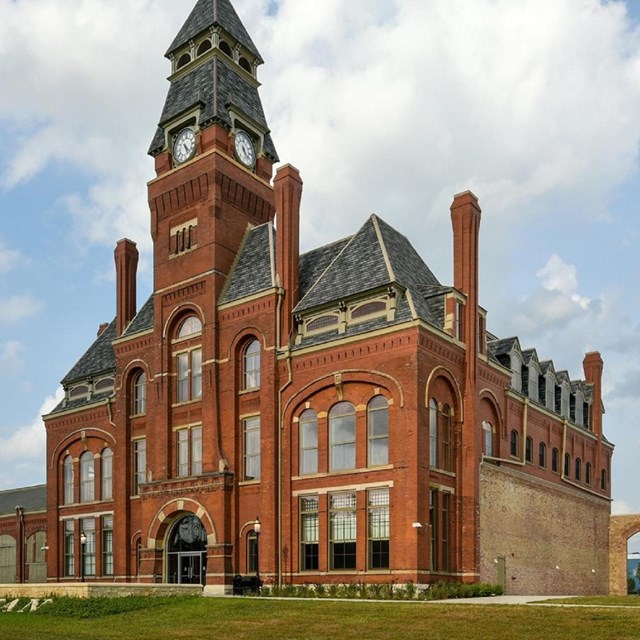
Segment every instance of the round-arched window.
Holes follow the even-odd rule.
[[[199,318],[195,316],[189,316],[184,320],[180,326],[178,333],[178,338],[182,338],[197,334],[202,332],[202,324]]]

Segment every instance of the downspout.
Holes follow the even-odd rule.
[[[529,399],[527,396],[524,401],[523,417],[522,421],[523,441],[523,446],[522,450],[521,461],[523,465],[526,463],[526,457],[527,435],[528,416],[529,404]],[[532,452],[532,459],[533,457],[533,450]]]
[[[278,587],[282,586],[283,546],[282,526],[283,514],[282,510],[283,498],[282,459],[282,433],[284,428],[284,424],[282,412],[282,400],[283,394],[286,389],[292,382],[291,353],[288,343],[285,354],[287,359],[288,380],[278,391],[277,409],[278,419],[277,452],[277,513],[278,521],[277,525],[278,535],[278,548],[277,573]],[[281,340],[281,311],[285,290],[279,286],[276,292],[278,297],[277,305],[276,324],[276,341],[277,349],[276,354],[280,350]]]
[[[560,462],[562,466],[562,470],[561,477],[562,479],[566,480],[569,476],[565,474],[565,465],[567,442],[567,431],[568,421],[565,416],[563,423],[563,436],[562,453],[562,457]]]
[[[25,570],[26,566],[25,559],[25,551],[24,528],[24,508],[21,506],[16,506],[16,514],[18,519],[19,531],[19,535],[18,537],[20,545],[20,583],[25,583]]]

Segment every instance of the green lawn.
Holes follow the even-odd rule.
[[[523,640],[533,639],[560,640],[610,639],[640,640],[640,612],[632,608],[609,609],[597,608],[548,607],[377,602],[373,603],[314,601],[288,601],[264,599],[218,599],[192,598],[164,602],[146,609],[88,619],[69,618],[47,615],[0,613],[0,640],[95,640],[110,639],[161,640],[201,640],[205,638],[224,638],[232,640],[269,640],[274,639],[299,640],[349,640],[406,639]]]

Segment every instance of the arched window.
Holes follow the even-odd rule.
[[[133,415],[137,416],[146,414],[147,400],[147,376],[144,371],[140,371],[134,378],[133,383]]]
[[[191,62],[191,56],[187,53],[186,53],[179,57],[176,67],[176,69],[179,69],[185,66]]]
[[[250,390],[259,388],[261,383],[260,368],[261,370],[261,346],[259,340],[253,340],[245,347],[243,354],[243,390]]]
[[[92,452],[86,451],[80,456],[80,498],[81,502],[89,502],[95,500],[94,471],[94,457]]]
[[[547,453],[547,449],[546,444],[541,442],[539,446],[539,466],[542,468],[546,468],[547,464],[547,458],[546,460]]]
[[[482,421],[483,437],[483,452],[485,456],[494,456],[494,428],[492,424],[486,421]]]
[[[519,456],[519,435],[516,430],[512,430],[510,434],[510,456],[518,458]]]
[[[64,505],[73,504],[75,499],[74,494],[74,464],[72,456],[67,456],[64,461],[63,468],[64,498]]]
[[[252,73],[252,69],[251,65],[247,59],[243,57],[240,57],[239,62],[239,64],[243,69],[249,73]]]
[[[568,478],[570,475],[570,457],[569,453],[566,453],[564,459],[564,476]]]
[[[576,481],[581,481],[582,477],[582,463],[580,458],[576,458],[575,463],[575,477]]]
[[[436,400],[431,398],[429,405],[429,463],[431,467],[436,468],[438,467],[438,451],[439,447],[438,432],[438,409]]]
[[[441,456],[440,464],[443,469],[448,471],[452,471],[451,450],[451,442],[452,424],[453,412],[451,408],[448,404],[444,404],[440,419],[440,430],[441,448],[440,452]]]
[[[559,451],[557,448],[553,448],[552,453],[552,471],[558,473],[559,471]]]
[[[356,461],[356,440],[355,436],[356,432],[356,421],[355,408],[350,402],[340,402],[332,407],[329,414],[329,436],[330,458],[330,471],[354,469]]]
[[[212,48],[212,44],[210,40],[204,40],[199,46],[197,50],[197,56],[201,56]]]
[[[105,448],[102,452],[101,460],[102,464],[101,465],[102,476],[101,483],[101,496],[102,500],[111,500],[113,496],[112,479],[113,481],[113,451],[109,448]]]
[[[600,481],[601,490],[606,491],[607,489],[607,474],[606,470],[603,469],[601,472],[601,476]]]
[[[202,395],[202,348],[193,346],[177,354],[176,359],[177,389],[177,402],[182,403],[200,399]],[[189,338],[202,333],[202,324],[199,318],[195,316],[189,316],[182,323],[178,331],[178,339]]]
[[[195,316],[189,316],[184,320],[180,326],[178,333],[178,338],[182,338],[194,335],[202,332],[202,324],[199,318]]]
[[[526,439],[525,450],[525,461],[528,463],[532,463],[533,453],[533,440],[529,435]]]
[[[220,41],[219,45],[219,49],[226,55],[232,59],[233,55],[231,47],[226,41]]]
[[[585,481],[587,485],[591,485],[592,481],[592,467],[591,463],[587,463],[585,467]]]
[[[309,409],[302,413],[299,420],[299,475],[305,475],[316,474],[318,471],[318,424],[316,411]]]
[[[388,446],[389,426],[388,403],[387,399],[381,395],[377,395],[369,402],[368,409],[368,466],[379,466],[388,464]]]

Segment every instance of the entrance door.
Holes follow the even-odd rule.
[[[183,584],[206,584],[206,559],[207,535],[200,519],[193,515],[188,515],[176,521],[169,533],[167,543],[167,565],[166,570],[167,582]]]

